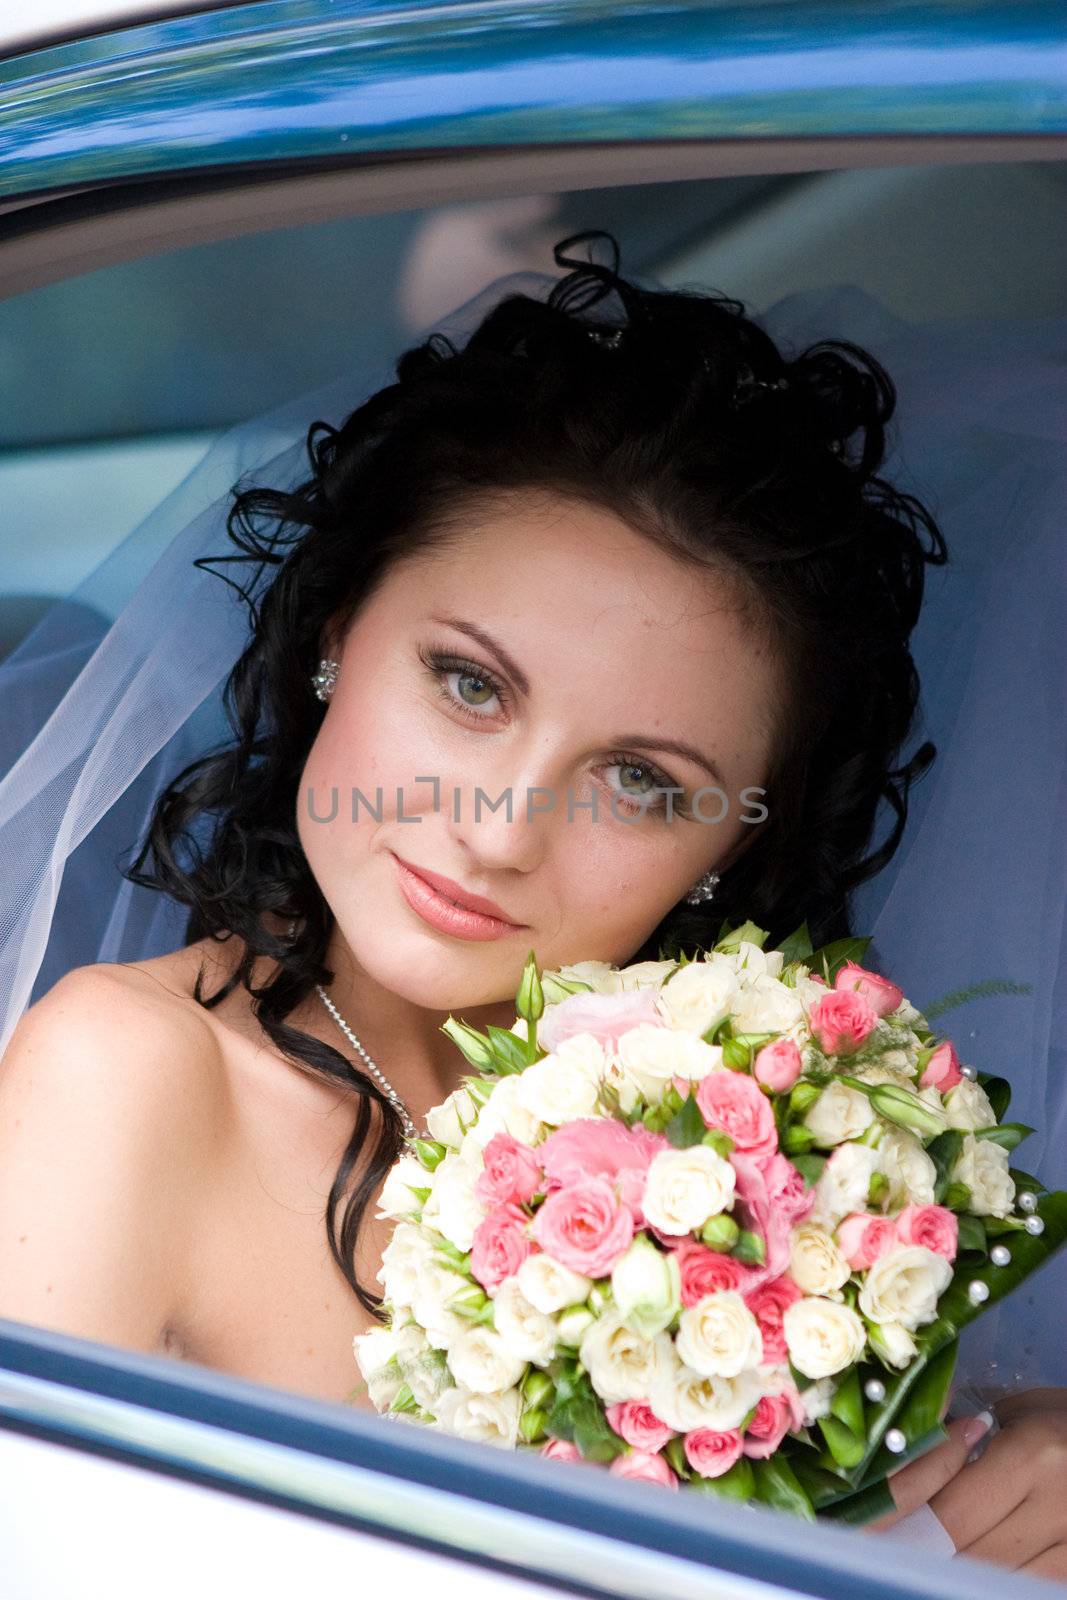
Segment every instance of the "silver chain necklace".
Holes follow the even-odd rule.
[[[400,1116],[406,1139],[413,1140],[418,1137],[418,1130],[405,1104],[384,1074],[371,1057],[321,985],[315,984],[316,992],[338,1027],[352,1046],[358,1051],[369,1071],[388,1100]],[[288,934],[291,939],[296,927],[295,921],[289,924]]]

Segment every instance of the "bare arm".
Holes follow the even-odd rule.
[[[210,1032],[122,969],[103,965],[74,969],[22,1016],[0,1064],[0,1316],[97,1340],[150,1351],[186,1301],[192,1216],[200,1199],[220,1114]]]

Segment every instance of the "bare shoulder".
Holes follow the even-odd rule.
[[[22,1015],[0,1062],[0,1315],[143,1349],[155,1349],[163,1331],[188,1301],[197,1217],[216,1168],[226,1107],[217,1036],[180,995],[146,972],[114,964],[94,964],[70,971]]]
[[[62,1072],[65,1077],[110,1073],[113,1091],[121,1093],[125,1064],[156,1068],[152,1074],[145,1073],[145,1088],[150,1090],[149,1076],[161,1093],[193,1090],[201,1080],[206,1090],[212,1083],[211,1066],[218,1064],[218,1039],[204,1011],[191,996],[180,992],[180,966],[169,956],[152,962],[134,964],[98,963],[71,969],[21,1016],[0,1064],[0,1084],[9,1072],[24,1071],[31,1061],[35,1072]]]

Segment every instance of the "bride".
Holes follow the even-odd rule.
[[[880,363],[852,342],[819,342],[791,358],[733,301],[637,286],[611,267],[566,256],[581,234],[556,246],[556,263],[573,269],[545,295],[516,292],[491,304],[462,347],[438,334],[404,353],[392,383],[372,393],[338,429],[316,423],[307,439],[310,476],[288,487],[238,486],[228,523],[238,554],[208,559],[253,571],[242,588],[252,625],[226,685],[231,734],[162,787],[129,880],[187,908],[183,945],[167,953],[75,965],[20,1015],[0,1064],[0,1315],[139,1350],[162,1351],[258,1381],[342,1402],[358,1383],[351,1340],[374,1322],[376,1271],[390,1230],[372,1203],[403,1139],[453,1087],[465,1065],[441,1023],[511,1026],[518,978],[531,949],[543,969],[589,958],[623,964],[713,942],[722,919],[751,917],[777,941],[806,917],[816,944],[851,931],[853,892],[890,862],[905,832],[910,787],[936,755],[929,741],[904,762],[920,691],[910,640],[920,614],[925,566],[947,561],[945,538],[924,503],[879,477],[895,392]],[[968,1549],[1043,1572],[1039,1483],[1026,1500],[1017,1471],[1008,1506],[988,1527],[960,1500]],[[1004,1483],[1036,1443],[1067,1449],[1067,1411],[1022,1410],[971,1471]],[[965,1451],[958,1438],[900,1475],[901,1505],[954,1492]],[[880,802],[896,813],[888,839],[874,842]]]

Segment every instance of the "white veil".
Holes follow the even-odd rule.
[[[968,1061],[1013,1080],[1013,1117],[1038,1129],[1018,1158],[1051,1187],[1067,1186],[1067,825],[1067,467],[1067,318],[905,324],[857,289],[790,296],[760,320],[789,352],[821,338],[851,338],[882,360],[899,389],[895,442],[883,473],[931,506],[947,538],[949,564],[926,572],[926,598],[913,643],[922,682],[922,723],[912,739],[933,738],[939,758],[911,793],[908,827],[893,862],[855,895],[855,931],[874,935],[868,963],[891,975],[920,1008],[987,978],[1003,982],[934,1018]],[[87,579],[51,608],[0,669],[0,1055],[22,1011],[72,966],[158,955],[183,944],[184,909],[121,877],[115,858],[131,861],[159,792],[190,761],[229,736],[220,690],[248,635],[248,611],[233,589],[193,560],[231,552],[224,521],[238,477],[282,488],[307,477],[304,436],[315,418],[338,422],[394,374],[366,368],[230,431]],[[1067,1301],[1067,1270],[1056,1260],[966,1333],[960,1373],[984,1384],[1067,1383],[1061,1333]],[[544,298],[557,280],[537,272],[503,276],[435,326],[459,345],[503,294],[518,291]]]

